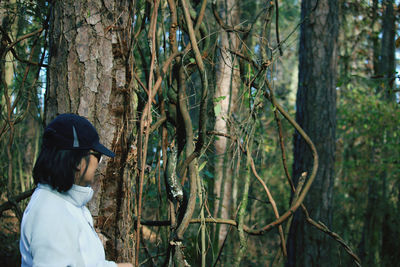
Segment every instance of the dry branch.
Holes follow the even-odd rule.
[[[28,190],[16,196],[10,198],[9,200],[5,202],[0,205],[0,218],[2,214],[2,213],[7,210],[12,209],[16,204],[17,203],[25,199],[30,197],[33,193],[35,189],[35,188]]]
[[[279,214],[275,201],[272,196],[267,186],[258,174],[256,169],[255,166],[254,161],[252,157],[250,157],[250,162],[253,173],[257,179],[262,185],[268,197],[270,203],[271,203],[276,219],[279,219]],[[283,230],[282,225],[279,225],[278,228],[281,241],[281,246],[284,256],[287,257],[287,253],[286,246],[285,238]],[[250,155],[250,151],[248,151],[249,156]]]
[[[6,31],[0,25],[0,30],[5,37],[9,43],[6,48],[4,53],[6,53],[11,49],[18,43],[21,41],[26,39],[37,34],[39,34],[40,35],[44,29],[43,27],[35,31],[24,35],[20,37],[16,40],[13,43],[11,40]]]
[[[143,184],[145,169],[148,143],[150,132],[148,128],[144,133],[145,125],[149,128],[151,123],[151,109],[152,101],[158,89],[152,87],[153,79],[153,71],[155,67],[156,48],[155,41],[156,29],[156,25],[158,10],[159,1],[155,0],[155,1],[151,18],[151,28],[149,32],[149,39],[151,50],[151,62],[149,76],[148,87],[148,101],[145,106],[141,117],[140,124],[140,130],[138,139],[139,149],[139,164],[141,164],[141,168],[140,172],[138,189],[138,203],[137,212],[138,216],[136,236],[136,246],[135,261],[135,265],[138,266],[139,262],[140,234],[140,220],[142,208],[142,204]],[[144,142],[142,145],[143,139],[143,133],[144,135]],[[153,95],[153,90],[155,92]]]
[[[215,0],[213,1],[212,2],[212,8],[213,14],[218,24],[227,32],[237,32],[246,33],[250,31],[250,27],[244,27],[237,25],[234,26],[225,24],[221,17],[219,15],[217,9],[217,5]]]

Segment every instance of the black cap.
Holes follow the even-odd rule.
[[[60,149],[73,150],[88,150],[92,149],[110,157],[114,157],[116,155],[99,142],[99,135],[94,127],[86,118],[73,114],[61,114],[48,124],[44,132],[43,139],[43,145],[56,147]]]

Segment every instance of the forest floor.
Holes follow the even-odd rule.
[[[15,267],[21,265],[21,261],[19,249],[19,235],[20,223],[12,210],[8,210],[3,212],[2,216],[0,218],[0,267]]]

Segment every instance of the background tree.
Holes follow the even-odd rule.
[[[336,113],[336,72],[338,25],[338,4],[337,0],[317,1],[303,0],[301,16],[304,21],[301,26],[299,57],[299,84],[296,101],[296,120],[314,142],[319,156],[319,167],[315,181],[310,192],[305,200],[305,204],[311,216],[318,221],[324,222],[330,228],[332,224],[332,200],[334,176]],[[331,244],[328,236],[316,230],[306,222],[299,210],[294,218],[288,242],[288,266],[318,266],[334,264],[335,260],[332,256]],[[304,171],[310,174],[314,159],[303,138],[296,132],[294,138],[294,152],[293,177],[296,183]]]
[[[239,39],[236,33],[221,29],[219,36],[219,51],[218,64],[216,76],[216,85],[214,101],[216,102],[215,107],[215,117],[216,115],[215,130],[218,132],[230,134],[229,123],[232,119],[232,114],[236,114],[238,95],[240,84],[240,73],[237,56],[233,55],[230,51],[239,51]],[[237,196],[232,196],[233,186],[233,174],[235,167],[232,162],[233,154],[232,146],[228,138],[222,136],[217,138],[214,143],[216,160],[215,169],[214,192],[215,199],[213,217],[230,218],[233,213],[230,207],[236,206],[233,201]],[[239,24],[240,18],[238,1],[230,0],[228,1],[220,1],[221,17],[226,25],[235,25]],[[228,233],[228,225],[221,225],[216,233],[218,237],[218,247],[221,247]]]

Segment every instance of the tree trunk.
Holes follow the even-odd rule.
[[[3,25],[3,27],[11,29],[9,32],[9,34],[13,41],[16,40],[18,28],[17,30],[18,21],[19,17],[16,14],[16,0],[9,0],[7,4],[5,5],[10,5],[11,9],[10,7],[6,12],[7,14],[5,18],[9,21],[6,22],[7,25]],[[10,89],[13,81],[14,73],[14,66],[13,66],[15,62],[12,53],[7,53],[5,60],[5,81],[7,84]]]
[[[383,76],[386,82],[385,83],[384,95],[387,100],[395,100],[395,93],[393,92],[393,88],[394,84],[396,71],[395,62],[395,39],[396,27],[395,25],[396,19],[393,6],[395,2],[392,0],[383,0],[384,9],[384,13],[382,21],[382,41],[380,63],[380,68],[379,70]]]
[[[0,86],[4,89],[4,94],[8,94],[11,99],[12,96],[12,86],[14,74],[14,64],[15,62],[12,53],[8,52],[4,50],[3,45],[9,43],[1,33],[2,39],[1,56],[2,66],[0,67],[2,84]],[[1,8],[0,23],[3,29],[9,29],[8,37],[13,41],[16,39],[17,33],[18,16],[16,14],[16,0],[10,0],[2,4]],[[12,153],[11,149],[14,136],[14,127],[10,127],[9,138],[11,143],[7,146],[8,164],[8,171],[7,175],[8,181],[7,188],[8,198],[14,193],[14,176],[17,176],[13,172],[14,167],[13,166]],[[1,107],[6,107],[5,102],[2,96],[1,103]],[[14,113],[6,108],[5,108],[6,113]]]
[[[379,177],[382,183],[382,228],[379,242],[381,245],[379,251],[381,255],[380,259],[383,267],[399,261],[398,251],[399,247],[397,237],[399,236],[399,232],[398,228],[394,222],[398,220],[400,214],[396,207],[399,203],[393,203],[390,196],[389,177],[388,172],[385,167],[380,169],[381,158],[376,164],[380,174]],[[394,91],[396,87],[395,83],[396,69],[395,49],[396,27],[396,19],[393,6],[395,1],[391,0],[386,0],[384,3],[384,8],[385,12],[382,23],[383,27],[382,42],[382,51],[381,56],[380,69],[386,82],[385,83],[384,94],[383,96],[388,105],[394,104],[396,99],[396,95]],[[387,129],[383,129],[382,132],[380,149],[382,157],[389,158],[386,151],[388,146],[389,140],[396,140],[393,137],[393,132]]]
[[[235,33],[231,33],[221,30],[220,37],[220,44],[221,48],[218,60],[217,79],[216,84],[215,97],[217,100],[216,106],[220,107],[220,113],[216,112],[216,116],[215,131],[229,134],[229,127],[227,123],[228,118],[236,109],[236,101],[240,84],[240,77],[237,59],[227,50],[230,49],[235,51],[238,49],[239,41]],[[215,166],[215,172],[214,193],[215,197],[214,208],[214,217],[231,218],[232,191],[233,166],[232,161],[232,152],[229,148],[229,140],[221,135],[214,143],[217,158]],[[227,25],[237,25],[239,21],[239,15],[238,4],[236,0],[229,0],[225,1],[220,1],[224,4],[221,16]],[[217,233],[218,237],[218,246],[220,248],[228,232],[228,225],[221,224]]]
[[[98,131],[102,143],[113,150],[116,154],[115,159],[108,159],[99,166],[98,179],[94,185],[95,193],[94,199],[90,202],[89,207],[95,220],[96,229],[104,240],[107,258],[111,260],[122,261],[129,261],[133,258],[132,214],[131,195],[132,181],[128,167],[137,163],[134,159],[132,163],[127,161],[135,151],[128,151],[132,144],[132,135],[136,132],[135,125],[136,99],[131,83],[132,58],[128,49],[131,42],[131,29],[132,19],[129,11],[132,7],[132,2],[127,0],[120,1],[114,0],[96,1],[92,0],[78,1],[66,0],[68,1],[55,1],[50,24],[49,69],[45,105],[45,115],[47,123],[58,114],[69,112],[78,114],[87,118],[92,122]]]
[[[319,167],[316,178],[305,200],[305,204],[312,218],[317,221],[321,221],[329,227],[332,223],[332,195],[334,175],[335,132],[336,122],[336,75],[338,23],[338,0],[302,0],[301,17],[304,21],[301,26],[299,65],[299,84],[296,103],[296,120],[309,136],[315,145],[319,156]],[[290,231],[288,242],[288,266],[326,266],[335,265],[336,257],[332,257],[331,246],[327,235],[312,228],[305,220],[303,216],[299,210],[295,215]],[[302,172],[310,174],[313,161],[311,152],[306,143],[299,134],[295,132],[294,141],[294,152],[293,177],[296,183]]]

